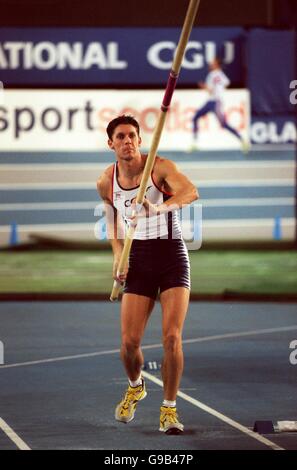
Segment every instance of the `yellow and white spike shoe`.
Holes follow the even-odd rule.
[[[244,154],[248,154],[250,151],[250,143],[247,141],[243,140],[241,146],[242,151]]]
[[[199,148],[197,144],[196,143],[192,143],[192,144],[186,151],[187,153],[191,153],[199,151]]]
[[[115,419],[121,422],[127,423],[133,420],[137,404],[137,403],[145,398],[147,394],[144,381],[142,378],[142,384],[136,387],[132,387],[129,385],[124,397],[121,402],[117,406],[115,412]]]
[[[180,434],[184,431],[184,427],[182,423],[180,423],[178,417],[176,407],[169,407],[161,406],[160,411],[160,426],[159,430],[164,433],[173,435]]]

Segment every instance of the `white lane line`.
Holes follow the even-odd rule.
[[[242,219],[208,219],[203,221],[204,228],[213,228],[211,227],[220,228],[242,228],[259,227],[263,228],[264,227],[271,228],[275,222],[273,218],[269,218],[265,219],[261,218],[257,219],[250,219],[246,218],[246,219],[240,218]],[[282,220],[282,226],[295,226],[295,221],[294,217],[284,217],[280,220]]]
[[[220,180],[214,179],[204,180],[192,178],[192,182],[201,189],[202,188],[215,187],[213,188],[224,187],[228,188],[237,187],[257,187],[268,186],[274,187],[281,186],[279,187],[295,186],[295,180],[293,176],[292,178],[266,178],[237,180],[224,178]],[[51,182],[38,183],[34,182],[29,183],[0,183],[0,190],[41,190],[45,191],[50,189],[55,190],[79,190],[92,189],[96,191],[96,182],[65,182],[61,183]]]
[[[191,344],[201,342],[218,340],[232,338],[238,338],[248,336],[252,336],[266,334],[270,334],[274,333],[292,331],[297,330],[297,325],[290,325],[292,326],[284,327],[273,328],[258,330],[252,330],[244,332],[240,332],[228,333],[221,335],[215,335],[204,337],[189,339],[183,341],[183,344]]]
[[[221,161],[215,160],[217,161],[180,161],[176,163],[179,167],[183,169],[211,169],[215,168],[226,169],[233,169],[237,168],[242,169],[256,169],[254,170],[271,168],[288,169],[294,169],[296,165],[295,160],[263,160],[237,161]],[[15,169],[14,165],[9,166],[11,165],[3,165],[0,167],[7,167],[8,169]],[[72,169],[77,167],[74,164],[73,166],[69,165],[69,170],[74,170]],[[31,167],[34,169],[34,166]]]
[[[206,405],[200,401],[195,399],[189,395],[183,392],[179,391],[177,394],[178,396],[186,401],[217,418],[241,432],[258,441],[274,450],[286,450],[275,443],[259,434],[242,425],[236,421],[223,414],[216,410]],[[142,372],[144,377],[153,382],[163,388],[163,382],[156,377],[145,371]]]
[[[99,351],[95,352],[68,356],[57,357],[44,359],[33,361],[29,361],[20,363],[16,363],[4,365],[2,367],[0,364],[0,371],[3,369],[13,368],[27,366],[42,364],[59,362],[78,359],[94,357],[98,356],[111,354],[115,354],[120,352],[120,349],[111,349],[113,350]]]
[[[31,450],[29,446],[22,440],[6,422],[0,417],[0,427],[3,431],[14,444],[21,450]]]
[[[54,224],[29,224],[19,225],[19,229],[20,233],[24,232],[28,232],[36,234],[38,232],[43,232],[47,233],[50,231],[57,233],[65,231],[69,232],[76,231],[83,231],[90,232],[94,234],[94,228],[95,222],[93,223],[72,223],[66,224],[68,223]],[[2,232],[6,233],[11,229],[10,225],[0,225],[0,233]],[[95,240],[94,236],[92,238]]]
[[[45,171],[45,172],[53,170],[58,172],[62,171],[89,170],[99,171],[103,171],[112,164],[112,162],[108,163],[74,163],[59,163],[55,162],[53,163],[24,163],[10,164],[5,163],[0,166],[1,170],[6,171],[31,171],[39,171],[37,172]],[[272,164],[279,163],[279,166],[281,166],[282,162],[275,162],[275,160],[271,160]],[[289,163],[294,164],[294,160],[290,161],[283,161],[287,164]]]
[[[204,207],[254,207],[258,206],[262,207],[271,206],[290,206],[295,204],[295,198],[291,197],[266,197],[254,198],[248,197],[250,198],[233,198],[211,199],[205,199],[201,198],[199,201],[202,205]]]
[[[35,211],[56,210],[83,210],[81,209],[90,210],[88,209],[94,210],[95,208],[99,209],[99,205],[102,210],[104,208],[104,204],[100,200],[96,201],[88,201],[80,202],[82,201],[68,202],[55,202],[47,203],[49,202],[27,203],[8,203],[0,204],[0,210],[13,211],[21,211],[26,210],[30,211],[37,210]],[[277,199],[272,198],[276,204]],[[285,199],[289,199],[291,198],[283,198]],[[292,199],[294,202],[294,197]]]
[[[28,183],[0,183],[0,190],[13,190],[11,191],[19,190],[47,190],[51,189],[56,190],[60,189],[63,190],[76,190],[92,189],[96,191],[96,182],[81,182],[75,183],[77,182],[49,183],[37,183],[32,182]]]
[[[280,187],[295,186],[294,178],[287,178],[255,179],[246,179],[242,180],[228,179],[225,178],[220,180],[213,179],[205,180],[198,180],[196,179],[192,180],[194,184],[200,188],[226,188],[241,187],[270,187]]]
[[[183,340],[183,345],[226,339],[231,338],[238,338],[248,336],[267,334],[297,330],[297,325],[290,325],[292,326],[265,329],[257,330],[253,330],[242,332],[227,333],[220,335],[214,335]],[[86,358],[94,357],[112,354],[116,354],[120,353],[120,349],[113,349],[109,350],[101,351],[96,351],[91,353],[87,353],[67,356],[57,357],[25,362],[9,364],[0,366],[0,370],[5,369],[35,365],[65,361]],[[162,343],[156,343],[149,345],[143,345],[141,349],[145,350],[164,348]]]

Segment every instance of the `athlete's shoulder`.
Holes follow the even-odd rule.
[[[228,79],[227,75],[224,70],[220,69],[220,72],[221,76],[227,79]]]
[[[172,160],[164,157],[156,156],[155,165],[160,166],[176,167],[176,163]]]
[[[163,157],[157,156],[155,160],[154,171],[154,173],[156,173],[163,176],[163,177],[168,173],[177,171],[177,167],[175,163],[171,160]]]
[[[222,69],[219,69],[215,71],[215,75],[214,76],[219,78],[220,80],[225,81],[229,81],[229,80],[226,74]]]
[[[215,76],[216,72],[215,70],[211,70],[213,71],[209,71],[206,77],[206,80],[210,80]]]
[[[110,200],[110,196],[111,192],[113,175],[114,168],[114,164],[112,164],[104,170],[102,174],[99,177],[97,181],[97,189],[103,200],[104,199]]]

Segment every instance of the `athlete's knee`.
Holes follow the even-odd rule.
[[[197,112],[194,116],[192,120],[194,122],[192,123],[197,123],[197,122],[203,115],[203,113]]]
[[[122,339],[122,352],[132,353],[136,351],[136,350],[140,348],[141,340],[141,338],[135,335],[124,335]]]
[[[181,332],[177,330],[173,331],[170,331],[165,334],[164,335],[163,339],[163,343],[165,351],[170,352],[175,352],[181,349],[182,347],[182,339]]]
[[[222,128],[225,128],[227,126],[227,122],[224,117],[223,115],[217,114],[217,117],[220,124]]]

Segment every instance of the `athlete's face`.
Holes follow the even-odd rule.
[[[214,59],[209,65],[209,70],[212,71],[216,70],[221,68],[219,63],[218,60]]]
[[[117,156],[120,160],[131,161],[135,156],[139,155],[139,147],[141,143],[141,139],[137,132],[137,129],[133,125],[127,124],[119,124],[115,129],[111,139],[108,140],[108,144],[110,148],[114,150]]]

